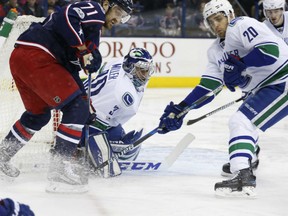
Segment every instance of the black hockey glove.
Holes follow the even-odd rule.
[[[246,65],[239,60],[238,60],[234,57],[230,55],[229,55],[227,60],[224,63],[224,81],[226,86],[230,91],[235,92],[235,87],[244,85],[246,83],[247,79],[246,77],[242,76],[242,71],[244,71],[247,67]]]

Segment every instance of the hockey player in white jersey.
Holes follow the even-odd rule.
[[[272,31],[274,34],[278,36],[284,40],[287,45],[288,43],[288,25],[287,27],[288,19],[288,12],[286,11],[285,10],[286,4],[285,0],[264,0],[263,3],[263,11],[266,18],[264,22]]]
[[[95,167],[107,160],[112,156],[113,152],[120,152],[130,144],[131,144],[141,137],[142,129],[138,131],[133,130],[126,134],[122,126],[124,124],[136,114],[139,107],[146,87],[149,79],[154,72],[153,59],[147,50],[143,48],[134,48],[123,58],[119,58],[110,62],[103,66],[100,73],[91,83],[91,107],[96,115],[90,127],[89,135],[91,134],[89,141],[88,151],[91,164]],[[103,169],[100,174],[105,177],[113,177],[122,173],[116,160]],[[119,158],[121,160],[135,160],[139,153],[141,144]],[[87,90],[88,81],[84,81],[84,85]],[[109,154],[105,153],[106,150]]]
[[[239,86],[246,97],[236,113],[231,116],[229,122],[230,137],[228,142],[229,146],[229,152],[230,170],[235,176],[228,180],[216,183],[215,188],[216,193],[220,195],[254,195],[254,189],[256,186],[256,178],[251,167],[258,138],[258,129],[264,131],[274,125],[288,114],[288,100],[287,91],[288,69],[288,51],[287,46],[281,38],[275,36],[266,25],[252,18],[246,17],[241,17],[235,18],[233,9],[228,0],[212,0],[205,5],[203,13],[205,25],[218,37],[208,50],[208,64],[206,70],[202,76],[200,83],[183,101],[178,104],[170,103],[166,108],[160,120],[159,129],[159,133],[166,133],[180,128],[182,124],[184,116],[177,118],[178,114],[211,91],[215,94],[196,107],[197,109],[213,100],[215,96],[219,93],[219,88],[225,84],[230,91],[235,92],[235,87]]]

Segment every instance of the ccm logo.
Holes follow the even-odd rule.
[[[158,170],[161,165],[161,162],[136,162],[132,161],[122,162],[123,161],[119,162],[120,167],[122,171],[125,170]]]

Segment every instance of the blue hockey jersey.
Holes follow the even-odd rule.
[[[57,12],[50,15],[41,23],[32,23],[28,30],[21,34],[16,42],[16,46],[18,44],[38,47],[38,48],[42,49],[51,55],[74,76],[79,76],[78,73],[81,69],[81,65],[76,53],[79,50],[75,47],[83,45],[86,41],[91,41],[98,47],[101,33],[101,29],[105,21],[105,13],[100,4],[92,1],[86,1],[82,2],[78,2],[68,5]]]

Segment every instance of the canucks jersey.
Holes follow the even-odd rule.
[[[265,65],[265,62],[256,62],[254,66],[247,67],[247,69],[241,74],[249,78],[249,82],[241,88],[244,92],[253,91],[265,86],[286,82],[288,75],[288,51],[286,43],[279,37],[276,37],[266,25],[250,17],[238,17],[230,22],[226,32],[225,45],[224,51],[228,54],[233,54],[241,58],[241,59],[248,55],[252,50],[256,48],[260,50],[261,54],[270,58],[276,59],[275,63],[269,65]]]
[[[126,122],[135,115],[138,109],[144,93],[144,91],[137,91],[129,77],[126,74],[126,73],[122,68],[123,57],[116,60],[108,63],[104,67],[102,71],[96,78],[92,80],[91,85],[91,99],[92,105],[95,110],[97,117],[96,117],[98,122],[107,127],[115,127]],[[84,81],[85,87],[87,90],[87,81]]]
[[[276,37],[266,25],[252,18],[246,17],[239,17],[231,21],[227,29],[225,41],[221,41],[218,37],[208,50],[208,63],[205,71],[202,76],[201,82],[206,81],[206,88],[208,82],[208,88],[215,89],[212,85],[209,86],[212,80],[220,83],[224,83],[223,79],[224,67],[224,63],[227,58],[227,54],[232,54],[241,58],[245,57],[250,52],[256,47],[266,47],[266,55],[272,56],[275,49],[279,50],[279,56],[275,56],[276,62],[273,64],[260,67],[248,67],[242,74],[245,76],[249,76],[249,82],[241,88],[243,92],[248,92],[252,90],[256,90],[264,86],[285,82],[288,75],[288,51],[287,46],[283,40],[279,37]]]
[[[288,24],[287,26],[288,20],[288,11],[287,11],[283,13],[284,22],[283,26],[279,28],[275,28],[275,27],[270,21],[266,19],[264,22],[273,33],[277,36],[278,36],[284,40],[287,45],[288,43]]]

